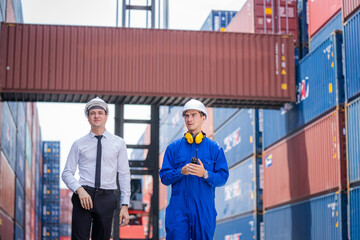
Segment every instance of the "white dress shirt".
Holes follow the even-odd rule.
[[[126,142],[121,138],[112,134],[105,130],[103,137],[101,140],[102,147],[101,166],[101,183],[100,188],[105,189],[117,189],[116,180],[116,174],[119,173],[119,179],[121,203],[124,204],[129,204],[131,191],[130,188],[130,177],[129,164],[127,154]],[[69,189],[70,189],[74,192],[80,187],[86,185],[91,187],[95,186],[96,157],[97,153],[97,146],[98,140],[93,132],[90,131],[87,135],[75,141],[72,146],[68,156],[67,161],[62,174],[62,179]],[[78,180],[74,177],[77,167],[79,168],[79,173],[80,179]]]

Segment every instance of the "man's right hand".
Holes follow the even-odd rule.
[[[91,197],[83,187],[79,187],[76,191],[79,197],[81,205],[84,209],[89,210],[93,208],[93,205]]]

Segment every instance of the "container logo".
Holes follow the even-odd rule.
[[[297,99],[296,104],[298,104],[302,101],[303,101],[309,97],[309,79],[310,78],[306,77],[302,81],[298,83],[297,92]]]
[[[230,184],[229,184],[224,188],[225,192],[224,197],[225,195],[225,201],[231,200],[233,198],[237,197],[241,195],[241,187],[240,189],[241,182],[242,181],[238,180],[234,182]]]
[[[229,151],[234,147],[240,143],[241,141],[240,128],[237,128],[236,130],[231,133],[226,137],[224,139],[224,143],[225,147],[224,151],[225,153]]]
[[[241,238],[242,233],[234,233],[236,234],[227,235],[226,234],[224,239],[227,240],[240,240]]]
[[[270,154],[266,156],[265,161],[265,165],[267,169],[269,167],[272,166],[272,154]]]

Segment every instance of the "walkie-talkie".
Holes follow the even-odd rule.
[[[192,157],[191,162],[191,163],[198,164],[198,149],[196,149],[196,157]]]

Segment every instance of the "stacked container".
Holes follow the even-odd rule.
[[[67,189],[60,189],[60,240],[70,240],[71,238],[71,233],[72,213],[72,208],[73,208],[71,200],[73,193],[71,190]]]
[[[201,28],[202,31],[225,31],[226,28],[236,14],[238,12],[234,11],[226,11],[212,10]]]
[[[58,240],[60,237],[60,191],[59,187],[60,157],[60,142],[56,141],[43,141],[43,184],[42,227],[42,240]]]
[[[216,188],[215,197],[215,202],[217,213],[217,227],[215,231],[215,239],[237,239],[237,237],[253,239],[261,239],[262,231],[262,167],[261,151],[262,149],[259,110],[247,109],[232,109],[214,108],[214,115],[219,117],[214,118],[215,133],[214,140],[219,143],[224,150],[229,169],[229,178],[225,186]]]

